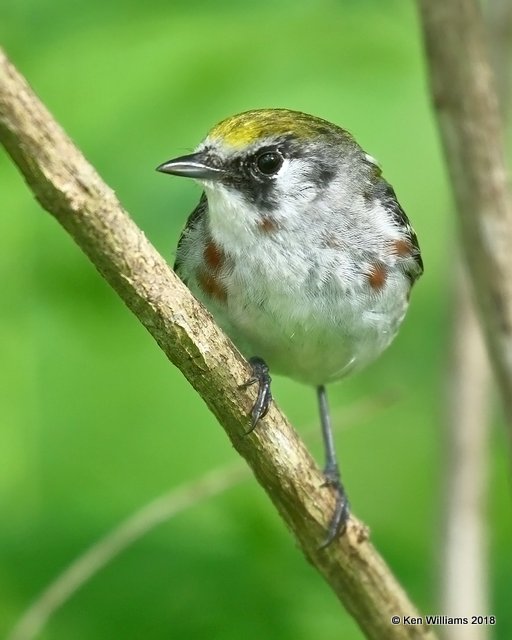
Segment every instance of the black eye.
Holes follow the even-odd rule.
[[[256,165],[259,172],[266,176],[270,176],[276,174],[282,166],[283,162],[283,156],[279,152],[275,151],[267,151],[262,153],[256,157]]]

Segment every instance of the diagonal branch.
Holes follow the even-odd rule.
[[[251,436],[244,437],[252,394],[237,387],[250,375],[245,362],[213,322],[210,316],[179,280],[122,208],[114,194],[86,161],[0,50],[0,139],[19,168],[39,202],[59,221],[157,342],[171,362],[177,366],[198,392],[222,425],[236,450],[246,459],[258,480],[293,533],[307,558],[325,578],[368,638],[377,640],[434,639],[427,626],[392,625],[390,617],[416,615],[415,610],[383,561],[368,541],[365,527],[352,517],[346,535],[326,550],[318,548],[334,505],[334,496],[322,485],[323,477],[304,445],[286,419],[275,406]]]

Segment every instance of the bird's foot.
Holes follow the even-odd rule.
[[[252,432],[256,426],[259,420],[263,418],[267,413],[272,400],[271,387],[271,379],[268,367],[264,360],[258,357],[253,357],[248,360],[252,370],[252,376],[238,388],[245,389],[254,384],[258,383],[258,390],[256,400],[251,410],[251,421],[250,428],[246,431],[246,435]]]
[[[345,490],[341,481],[340,474],[337,465],[335,466],[327,466],[324,471],[324,476],[325,480],[322,486],[334,488],[336,493],[335,509],[328,526],[327,534],[325,539],[319,548],[323,549],[327,547],[338,537],[344,534],[350,511],[349,502]]]

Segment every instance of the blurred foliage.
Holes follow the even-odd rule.
[[[396,342],[378,362],[363,373],[331,388],[331,402],[338,417],[352,402],[391,393],[399,398],[391,407],[337,434],[343,469],[355,513],[369,523],[376,544],[423,612],[439,613],[436,578],[440,559],[445,402],[449,390],[450,306],[455,241],[450,200],[426,88],[420,39],[413,3],[369,0],[240,3],[232,0],[140,3],[125,1],[4,0],[0,9],[0,42],[52,112],[111,186],[145,232],[170,262],[180,229],[200,194],[195,184],[154,173],[156,164],[192,149],[213,123],[239,110],[278,105],[313,113],[345,126],[382,163],[420,237],[427,271],[413,293],[410,313]],[[0,219],[0,271],[3,280],[0,319],[0,633],[4,635],[30,601],[78,554],[135,509],[168,489],[236,457],[208,410],[56,223],[41,210],[4,152],[0,156],[2,212]],[[362,638],[361,633],[317,574],[306,564],[268,501],[252,479],[157,528],[92,579],[56,614],[41,637],[56,639],[270,638],[301,640],[323,637]],[[512,638],[512,623],[509,618],[511,514],[503,430],[499,423],[493,432],[489,514],[492,610],[499,622],[494,638]],[[317,422],[315,395],[288,380],[275,380],[275,396],[300,430],[306,431]],[[319,438],[307,435],[314,452],[320,454]]]

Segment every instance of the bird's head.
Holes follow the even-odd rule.
[[[246,217],[243,224],[260,223],[262,218],[274,220],[277,225],[302,215],[312,201],[321,201],[320,205],[330,205],[325,201],[334,184],[338,197],[343,197],[344,187],[349,187],[352,179],[360,181],[360,176],[354,176],[354,166],[361,163],[364,153],[347,131],[322,119],[300,112],[283,109],[263,109],[245,112],[231,117],[217,124],[193,153],[173,159],[159,166],[157,170],[169,174],[193,178],[203,185],[209,202],[211,215],[224,217],[223,223],[235,222],[234,218]]]

